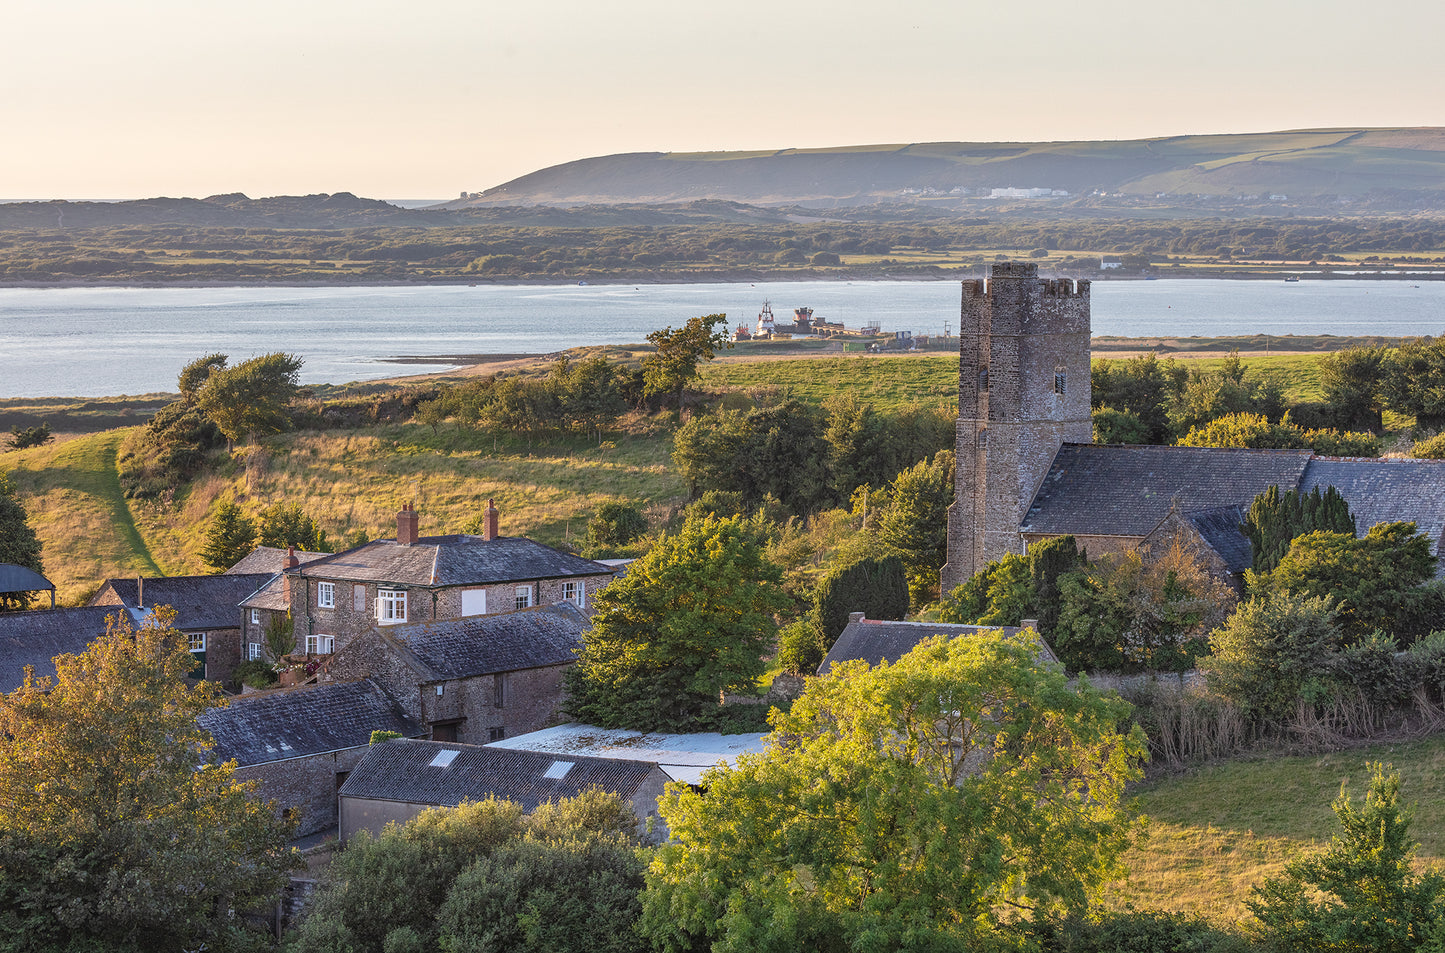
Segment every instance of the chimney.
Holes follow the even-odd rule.
[[[143,587],[143,576],[138,573],[137,580],[137,608],[144,608]]]
[[[483,540],[495,540],[499,535],[499,511],[495,508],[493,499],[488,499],[483,522]]]
[[[397,516],[397,541],[399,545],[408,546],[415,544],[419,540],[418,529],[418,515],[411,504],[407,502]]]
[[[860,623],[865,620],[865,612],[850,612],[848,618],[849,624]]]
[[[299,561],[294,546],[288,546],[284,565],[284,569],[293,569],[299,567]]]

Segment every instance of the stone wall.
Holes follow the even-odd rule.
[[[422,721],[427,724],[456,722],[456,742],[471,744],[482,744],[539,730],[561,722],[560,709],[565,698],[563,674],[570,664],[499,673],[503,686],[501,707],[497,705],[495,692],[498,676],[492,674],[418,686]],[[500,738],[493,737],[493,732],[500,730]],[[437,687],[442,687],[442,694],[436,694]]]
[[[945,592],[963,582],[989,562],[1007,553],[1024,551],[1018,528],[1061,443],[1092,441],[1089,356],[1090,312],[1089,281],[1039,280],[1036,264],[1002,263],[994,266],[990,280],[965,281],[962,292],[955,501],[949,511],[948,560],[942,573]]]
[[[298,820],[297,837],[326,830],[337,823],[337,792],[345,775],[355,768],[368,749],[365,745],[333,752],[238,768],[236,774],[237,779],[260,782],[257,794],[262,800],[271,800],[275,811],[279,817],[289,810]]]

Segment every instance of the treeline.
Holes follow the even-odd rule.
[[[703,223],[586,227],[491,225],[430,227],[389,226],[337,229],[234,228],[170,225],[59,229],[16,229],[0,232],[0,280],[131,277],[158,280],[283,277],[358,279],[373,277],[441,278],[661,274],[773,268],[902,265],[889,257],[923,251],[1068,253],[1124,255],[1131,264],[1146,264],[1180,256],[1220,259],[1341,261],[1342,256],[1404,256],[1404,260],[1423,261],[1445,249],[1445,221],[1430,219],[1294,219],[1147,221],[1035,221],[966,219],[915,223],[832,222],[819,225]]]

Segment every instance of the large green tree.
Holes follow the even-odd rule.
[[[1082,910],[1105,881],[1122,873],[1119,858],[1131,828],[1120,803],[1125,783],[1137,777],[1146,746],[1140,729],[1123,729],[1130,707],[1116,697],[1069,686],[1061,669],[1039,665],[1033,644],[993,634],[927,641],[893,665],[848,662],[812,682],[788,714],[777,714],[766,752],[708,773],[704,792],[673,785],[659,804],[673,838],[654,856],[643,901],[643,930],[659,950],[768,951],[871,949],[963,949],[980,935],[1002,928],[1003,911]]]
[[[1409,836],[1410,811],[1399,803],[1400,776],[1379,764],[1370,764],[1372,774],[1363,805],[1354,805],[1343,786],[1332,806],[1341,827],[1327,849],[1287,863],[1284,874],[1256,887],[1247,903],[1257,919],[1254,933],[1274,948],[1349,953],[1409,953],[1426,948],[1439,949],[1445,905],[1445,878],[1436,870],[1417,875],[1411,863],[1417,845]]]
[[[256,524],[244,514],[236,503],[228,500],[220,504],[207,530],[205,542],[200,554],[203,562],[217,573],[223,573],[255,549]]]
[[[1322,494],[1318,486],[1306,494],[1295,488],[1281,494],[1279,486],[1270,486],[1266,491],[1256,496],[1246,514],[1242,529],[1251,542],[1252,568],[1255,572],[1269,572],[1277,566],[1296,537],[1319,530],[1355,535],[1357,525],[1344,499],[1332,485]]]
[[[1330,408],[1335,426],[1346,430],[1365,429],[1378,434],[1383,429],[1381,391],[1389,365],[1389,350],[1382,347],[1358,347],[1323,355],[1318,360],[1321,391]]]
[[[790,603],[780,586],[781,570],[766,559],[762,542],[743,519],[692,516],[674,535],[665,536],[594,599],[595,613],[577,664],[568,671],[569,711],[581,720],[605,726],[643,729],[678,728],[716,710],[720,691],[747,688],[764,671],[763,655],[771,650],[776,633],[775,615]]]
[[[888,503],[879,514],[878,529],[880,538],[900,555],[906,568],[913,606],[920,606],[939,597],[940,570],[947,559],[947,510],[954,500],[954,452],[943,450],[897,475],[888,489]]]
[[[42,545],[34,531],[28,524],[28,514],[19,500],[17,493],[7,474],[0,472],[0,562],[25,567],[37,573],[43,573],[41,555]],[[0,611],[29,608],[31,597],[28,593],[0,593]]]
[[[1445,338],[1431,341],[1407,341],[1394,351],[1387,362],[1380,389],[1384,406],[1399,413],[1415,416],[1417,424],[1423,429],[1438,429],[1445,425]]]
[[[253,784],[236,781],[233,764],[214,764],[206,754],[212,743],[196,717],[222,700],[213,684],[186,682],[193,663],[186,638],[164,616],[138,630],[120,622],[80,655],[57,656],[55,679],[33,679],[0,700],[0,947],[8,949],[79,949],[132,950],[224,948],[235,938],[228,910],[262,907],[277,895],[297,857],[287,844],[291,828],[254,796]]]
[[[233,444],[254,435],[280,432],[290,426],[290,406],[299,389],[299,372],[303,362],[299,356],[277,352],[251,359],[233,367],[211,369],[199,390],[196,403]]]
[[[260,512],[259,531],[259,545],[280,548],[294,547],[299,550],[314,552],[330,552],[331,548],[324,530],[295,503],[285,504],[277,503]]]
[[[644,394],[648,396],[676,392],[680,411],[685,386],[699,373],[698,368],[703,361],[711,360],[717,350],[732,347],[728,338],[726,314],[712,314],[690,319],[683,327],[675,330],[671,327],[648,334],[647,339],[655,348],[654,352],[643,358]]]

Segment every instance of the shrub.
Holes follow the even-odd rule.
[[[789,672],[802,675],[812,675],[827,655],[822,636],[811,620],[803,619],[779,629],[777,661]]]
[[[587,552],[611,551],[634,541],[646,533],[648,526],[646,518],[635,504],[618,501],[611,501],[601,504],[587,526]]]
[[[243,661],[233,670],[233,679],[237,682],[253,688],[263,689],[275,684],[278,680],[278,676],[271,664],[261,659]]]
[[[1415,443],[1410,452],[1411,457],[1419,459],[1445,459],[1445,432]]]

